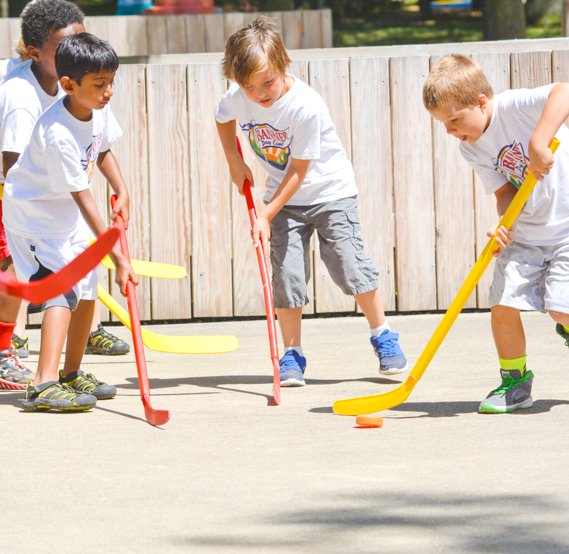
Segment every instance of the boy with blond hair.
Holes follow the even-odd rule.
[[[481,178],[487,194],[496,194],[498,215],[502,217],[527,175],[532,171],[538,182],[511,230],[493,227],[487,231],[490,238],[496,234],[497,257],[490,297],[492,331],[499,358],[502,383],[483,400],[479,408],[480,413],[503,413],[532,406],[531,389],[534,375],[526,367],[526,341],[521,318],[521,310],[547,311],[556,323],[556,332],[569,342],[569,131],[563,122],[569,115],[569,83],[558,83],[532,89],[508,90],[496,96],[479,66],[471,58],[452,54],[443,58],[435,65],[425,83],[423,93],[424,105],[434,118],[445,125],[446,131],[461,141],[460,152]],[[554,158],[548,145],[555,136],[561,143]]]
[[[386,320],[378,285],[378,273],[372,260],[364,253],[357,207],[357,190],[352,166],[340,141],[324,101],[313,89],[286,72],[291,62],[280,36],[270,18],[261,16],[252,23],[233,34],[227,41],[223,63],[224,75],[235,82],[219,102],[216,115],[217,127],[233,181],[242,195],[245,179],[254,185],[253,175],[238,153],[235,137],[237,121],[256,157],[267,172],[265,208],[259,215],[252,232],[255,245],[261,240],[266,251],[270,239],[274,302],[286,352],[280,362],[281,386],[303,386],[306,363],[301,344],[302,307],[308,303],[307,286],[310,276],[310,239],[314,231],[318,233],[321,255],[335,283],[348,295],[353,295],[368,321],[371,329],[371,342],[378,357],[380,374],[389,375],[407,370],[407,362],[399,346],[398,334],[392,332]]]

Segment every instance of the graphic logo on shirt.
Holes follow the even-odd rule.
[[[256,154],[260,159],[273,167],[282,171],[285,171],[290,155],[290,147],[291,139],[289,136],[289,129],[282,130],[278,130],[268,124],[257,124],[252,120],[249,124],[241,125],[241,129],[247,136],[251,146]]]
[[[503,173],[512,184],[519,188],[529,173],[529,159],[524,152],[523,145],[514,140],[512,144],[503,147],[498,155],[497,159],[492,160],[496,171]]]
[[[101,146],[103,134],[101,132],[98,136],[94,136],[91,144],[86,150],[86,159],[81,161],[83,169],[85,170],[87,174],[89,184],[93,175],[95,164],[98,157],[99,151]]]

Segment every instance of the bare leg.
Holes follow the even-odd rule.
[[[101,322],[100,311],[100,302],[95,300],[94,305],[94,311],[90,326],[90,332],[94,332],[98,330],[98,326]]]
[[[276,311],[281,332],[285,348],[291,346],[301,346],[301,331],[302,311],[302,307],[296,307],[298,308],[287,309],[277,308]]]
[[[381,295],[378,288],[371,291],[353,296],[354,298],[364,314],[368,321],[369,325],[372,329],[379,327],[385,323],[386,319],[383,307]]]
[[[18,312],[20,308],[21,300],[17,297],[0,295],[0,321],[8,323],[12,323],[16,322],[18,316]],[[13,265],[11,256],[0,260],[0,270],[11,276],[16,276],[14,265]]]
[[[33,384],[39,385],[49,381],[58,381],[58,369],[62,351],[71,318],[71,310],[67,308],[55,306],[48,308],[45,312],[41,329],[41,342],[38,366]]]
[[[549,315],[553,318],[555,322],[565,326],[565,327],[569,327],[569,314],[562,313],[553,311],[548,311]]]
[[[511,360],[526,356],[526,342],[525,335],[521,319],[520,310],[508,307],[497,305],[492,308],[491,313],[491,321],[494,340],[499,357],[506,360]]]
[[[72,315],[67,336],[67,341],[63,375],[66,376],[80,369],[81,364],[87,343],[90,328],[93,317],[93,312],[96,301],[81,300]]]
[[[17,317],[16,322],[16,326],[14,330],[15,334],[22,338],[26,336],[26,330],[27,308],[27,302],[20,302],[20,306]]]

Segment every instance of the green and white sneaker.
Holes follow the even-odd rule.
[[[99,400],[110,399],[116,396],[117,391],[115,386],[107,384],[98,380],[92,373],[84,373],[81,369],[64,377],[61,369],[59,372],[59,383],[66,385],[75,391],[81,393],[95,396]]]
[[[92,395],[75,391],[69,387],[56,381],[51,381],[35,386],[30,383],[27,386],[25,397],[22,401],[23,409],[29,411],[46,411],[51,409],[55,409],[65,411],[83,411],[91,409],[96,405],[97,399]]]
[[[561,336],[565,341],[565,345],[569,347],[569,334],[565,332],[565,330],[562,324],[557,323],[556,326],[556,330],[557,334]]]
[[[531,396],[531,390],[534,374],[530,371],[525,371],[523,377],[520,370],[507,370],[501,369],[502,383],[498,388],[490,392],[486,399],[480,403],[479,413],[504,413],[511,412],[518,409],[530,408],[533,404],[533,400]]]

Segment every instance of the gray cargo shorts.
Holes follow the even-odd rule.
[[[513,241],[496,260],[495,270],[489,296],[490,307],[501,305],[521,310],[554,311],[569,314],[569,244],[545,246],[535,246],[523,244]]]
[[[321,258],[334,282],[347,295],[355,295],[375,290],[378,286],[379,274],[372,260],[365,254],[357,208],[357,196],[311,206],[284,206],[271,221],[271,253],[273,298],[275,307],[289,309],[308,305],[307,284],[310,279],[310,240],[315,229],[318,234]]]

